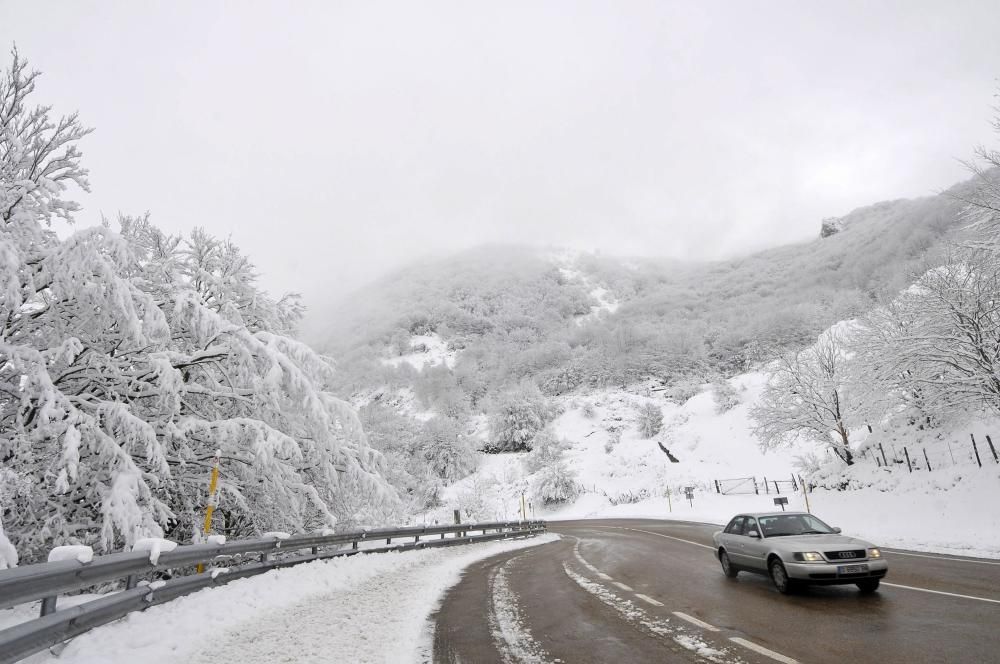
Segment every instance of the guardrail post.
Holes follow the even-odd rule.
[[[358,541],[356,540],[352,542],[352,548],[353,550],[357,550],[358,548]]]
[[[42,599],[40,614],[40,617],[56,612],[57,596],[50,596]]]
[[[319,547],[317,546],[315,546],[311,548],[311,553],[314,555],[318,555],[319,553]]]
[[[135,588],[138,584],[138,576],[134,574],[126,576],[126,590],[130,590]]]

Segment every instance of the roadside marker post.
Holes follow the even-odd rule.
[[[216,492],[218,482],[220,461],[221,461],[221,450],[217,450],[213,462],[210,478],[208,501],[203,527],[203,534],[206,535],[210,534],[213,513],[215,508]],[[200,563],[196,566],[196,570],[200,575],[204,570],[204,564]]]
[[[802,480],[801,476],[799,476],[799,482],[802,488],[804,498],[806,503],[807,513],[811,514],[811,510],[808,496],[809,492],[807,484]]]
[[[693,507],[694,487],[685,487],[685,496],[689,501],[689,506]]]
[[[672,513],[672,509],[671,492],[669,487],[667,487],[666,492],[666,496],[668,500],[668,508],[670,513]]]

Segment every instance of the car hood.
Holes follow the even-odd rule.
[[[799,551],[856,549],[874,547],[871,543],[860,539],[838,534],[811,534],[803,535],[765,538],[774,547],[793,549]]]

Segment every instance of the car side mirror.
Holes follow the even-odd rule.
[[[756,538],[760,538],[760,533],[756,530],[752,530],[747,533],[748,538],[749,537]]]
[[[839,534],[843,531],[842,530],[840,527],[833,527],[833,532]]]

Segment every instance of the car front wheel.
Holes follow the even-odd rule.
[[[769,568],[771,578],[777,590],[783,594],[788,594],[792,592],[794,588],[794,582],[789,578],[786,570],[782,562],[775,558],[771,563]]]
[[[735,578],[738,574],[738,570],[732,564],[726,551],[721,551],[719,555],[720,562],[725,576],[729,578]]]
[[[867,580],[861,581],[856,584],[862,594],[870,594],[876,592],[880,584],[880,579],[869,579]]]

